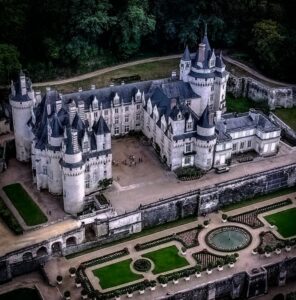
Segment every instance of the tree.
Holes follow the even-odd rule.
[[[126,7],[124,12],[118,16],[118,28],[113,35],[113,45],[117,47],[117,51],[121,57],[128,57],[137,52],[141,46],[141,42],[142,38],[155,29],[155,19],[153,15],[149,14],[148,9],[148,4],[147,0],[139,1],[141,0],[129,0]]]
[[[255,53],[257,54],[258,60],[262,63],[262,67],[266,70],[272,71],[276,71],[280,65],[283,48],[283,42],[285,38],[283,34],[283,30],[280,25],[276,22],[271,20],[263,20],[256,23],[253,28],[253,38],[251,44]]]
[[[21,65],[19,61],[19,53],[16,47],[12,45],[4,44],[0,44],[0,78],[1,82],[5,82],[7,83],[12,76],[14,72],[18,72],[21,67]]]

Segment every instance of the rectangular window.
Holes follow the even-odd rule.
[[[192,121],[188,121],[187,124],[187,130],[192,130],[193,124],[193,122]]]
[[[139,105],[141,104],[137,104],[136,107],[137,110],[139,110],[141,106]]]
[[[247,147],[250,148],[252,144],[252,141],[250,139],[247,144]]]
[[[118,108],[115,108],[115,114],[118,114]]]
[[[140,120],[140,114],[136,114],[136,120]]]
[[[191,158],[192,157],[188,156],[186,158],[185,156],[184,164],[187,165],[191,163]]]
[[[240,149],[243,149],[244,148],[244,144],[246,143],[242,142],[240,144]]]
[[[185,153],[191,152],[191,143],[186,143],[185,146]]]
[[[102,144],[102,149],[105,150],[105,143]]]
[[[128,133],[129,131],[129,126],[127,124],[125,127],[125,133]]]
[[[233,144],[233,148],[232,146],[233,151],[236,151],[237,149],[237,144]]]
[[[114,134],[117,135],[119,134],[119,127],[115,127],[114,130]]]
[[[129,116],[127,116],[129,115],[125,116],[125,121],[126,123],[129,122]]]
[[[191,106],[191,100],[189,98],[187,101],[186,99],[186,104],[187,106]]]
[[[117,115],[115,118],[115,124],[119,124],[119,117]]]
[[[129,111],[129,106],[125,106],[125,112]]]

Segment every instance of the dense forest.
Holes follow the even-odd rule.
[[[161,55],[180,52],[186,43],[194,50],[201,38],[205,21],[208,25],[208,33],[213,47],[230,50],[237,57],[252,64],[269,76],[291,82],[295,81],[296,59],[296,41],[295,0],[127,0],[0,0],[0,83],[7,83],[17,70],[21,67],[29,73],[34,81],[40,81],[51,78],[89,71],[99,67],[146,56]]]

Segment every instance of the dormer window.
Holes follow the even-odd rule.
[[[186,105],[189,106],[191,106],[191,100],[189,99],[186,100]]]
[[[193,124],[192,120],[188,120],[187,125],[187,131],[191,131],[193,128]]]
[[[182,119],[182,115],[180,111],[177,115],[177,120],[181,120]]]

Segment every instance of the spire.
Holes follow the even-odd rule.
[[[204,34],[205,38],[207,35],[207,22],[205,22],[205,28],[204,31],[205,29]]]
[[[186,46],[186,47],[183,54],[182,59],[184,61],[191,61],[190,52],[187,45]]]
[[[197,123],[200,127],[205,128],[212,128],[213,126],[214,125],[210,125],[209,118],[209,106],[207,105],[200,118]]]

